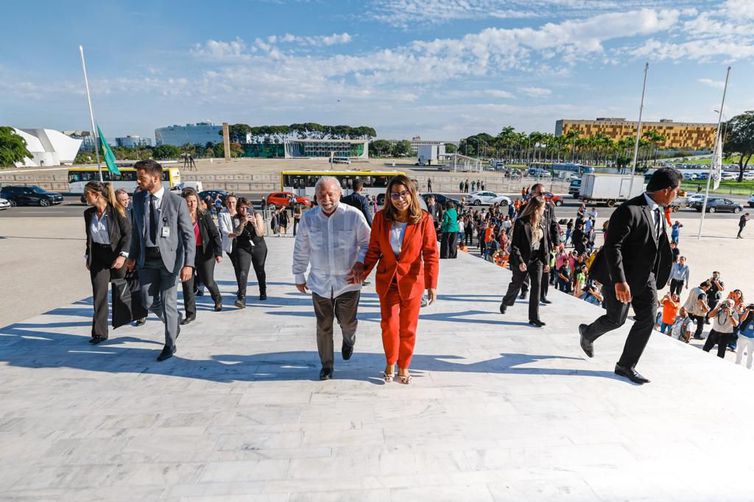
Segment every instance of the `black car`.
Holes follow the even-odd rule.
[[[721,198],[710,198],[707,203],[706,212],[716,213],[717,212],[724,212],[737,213],[743,211],[743,206],[729,199]],[[688,206],[695,209],[699,212],[701,212],[703,208],[703,200],[699,201],[696,201]]]
[[[448,197],[442,194],[438,193],[422,193],[421,196],[426,203],[428,196],[434,196],[435,200],[440,206],[444,208],[447,201],[449,200],[453,202],[458,207],[462,207],[463,205],[461,201],[457,199]]]
[[[0,197],[8,200],[12,206],[27,205],[38,205],[44,207],[63,203],[63,196],[59,193],[47,191],[38,186],[33,185],[31,186],[6,186],[0,189]]]

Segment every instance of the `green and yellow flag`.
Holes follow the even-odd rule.
[[[116,158],[114,154],[103,135],[99,125],[97,125],[98,136],[100,143],[100,147],[106,164],[110,173],[117,174],[121,174],[116,164]]]

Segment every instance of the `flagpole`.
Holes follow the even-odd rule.
[[[638,154],[641,134],[643,110],[645,95],[647,78],[649,63],[646,61],[644,71],[643,87],[640,105],[639,117],[637,127],[637,134],[635,142],[634,151],[629,189],[629,193],[627,194],[627,198],[631,197],[633,193],[633,188],[636,166],[637,168]]]
[[[712,158],[710,164],[710,168],[707,179],[705,195],[703,203],[699,228],[697,238],[701,239],[702,232],[706,211],[714,165],[717,157],[717,153],[718,145],[721,140],[720,134],[724,107],[731,67],[729,66],[726,72],[726,76],[721,106],[719,110],[718,120],[716,134],[715,145]],[[719,168],[722,172],[722,163]],[[722,145],[720,144],[720,149],[722,149]]]
[[[80,51],[82,66],[84,77],[87,97],[91,124],[92,137],[94,138],[94,142],[97,165],[100,183],[103,179],[103,178],[100,160],[99,149],[99,137],[97,133],[94,119],[92,103],[89,86],[84,53],[83,46],[79,46]]]

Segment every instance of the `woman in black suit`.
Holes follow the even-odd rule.
[[[515,222],[511,244],[510,265],[513,276],[505,296],[500,306],[500,312],[504,314],[508,306],[513,306],[527,274],[530,278],[529,309],[529,324],[535,327],[541,327],[546,324],[539,319],[540,288],[543,271],[549,273],[549,256],[548,231],[544,215],[546,207],[544,197],[532,197],[526,205],[522,213]]]
[[[109,315],[108,294],[110,281],[124,279],[126,270],[124,266],[130,246],[131,228],[125,209],[118,201],[110,184],[106,184],[98,181],[92,181],[86,184],[84,191],[85,200],[90,207],[84,213],[86,237],[86,266],[89,271],[93,290],[94,310],[90,343],[97,344],[108,339],[108,319]]]
[[[207,287],[214,302],[214,311],[222,311],[222,299],[217,284],[214,279],[214,264],[222,262],[222,245],[220,235],[209,211],[199,210],[199,198],[197,192],[190,187],[183,190],[182,195],[187,204],[193,225],[196,242],[196,250],[194,267],[195,276],[182,283],[186,316],[180,323],[184,325],[189,323],[196,319],[196,301],[194,287],[194,277],[198,276],[202,283]]]

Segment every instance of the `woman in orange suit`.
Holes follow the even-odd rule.
[[[393,381],[395,364],[398,364],[398,378],[401,383],[408,384],[411,380],[409,369],[414,349],[419,312],[423,294],[426,288],[429,305],[435,301],[439,267],[436,233],[432,217],[420,208],[419,197],[413,182],[404,175],[392,177],[387,186],[384,208],[374,216],[369,246],[364,262],[354,265],[353,278],[358,281],[365,279],[376,264],[376,289],[380,300],[382,337],[386,360],[386,367],[383,375],[386,383]]]

